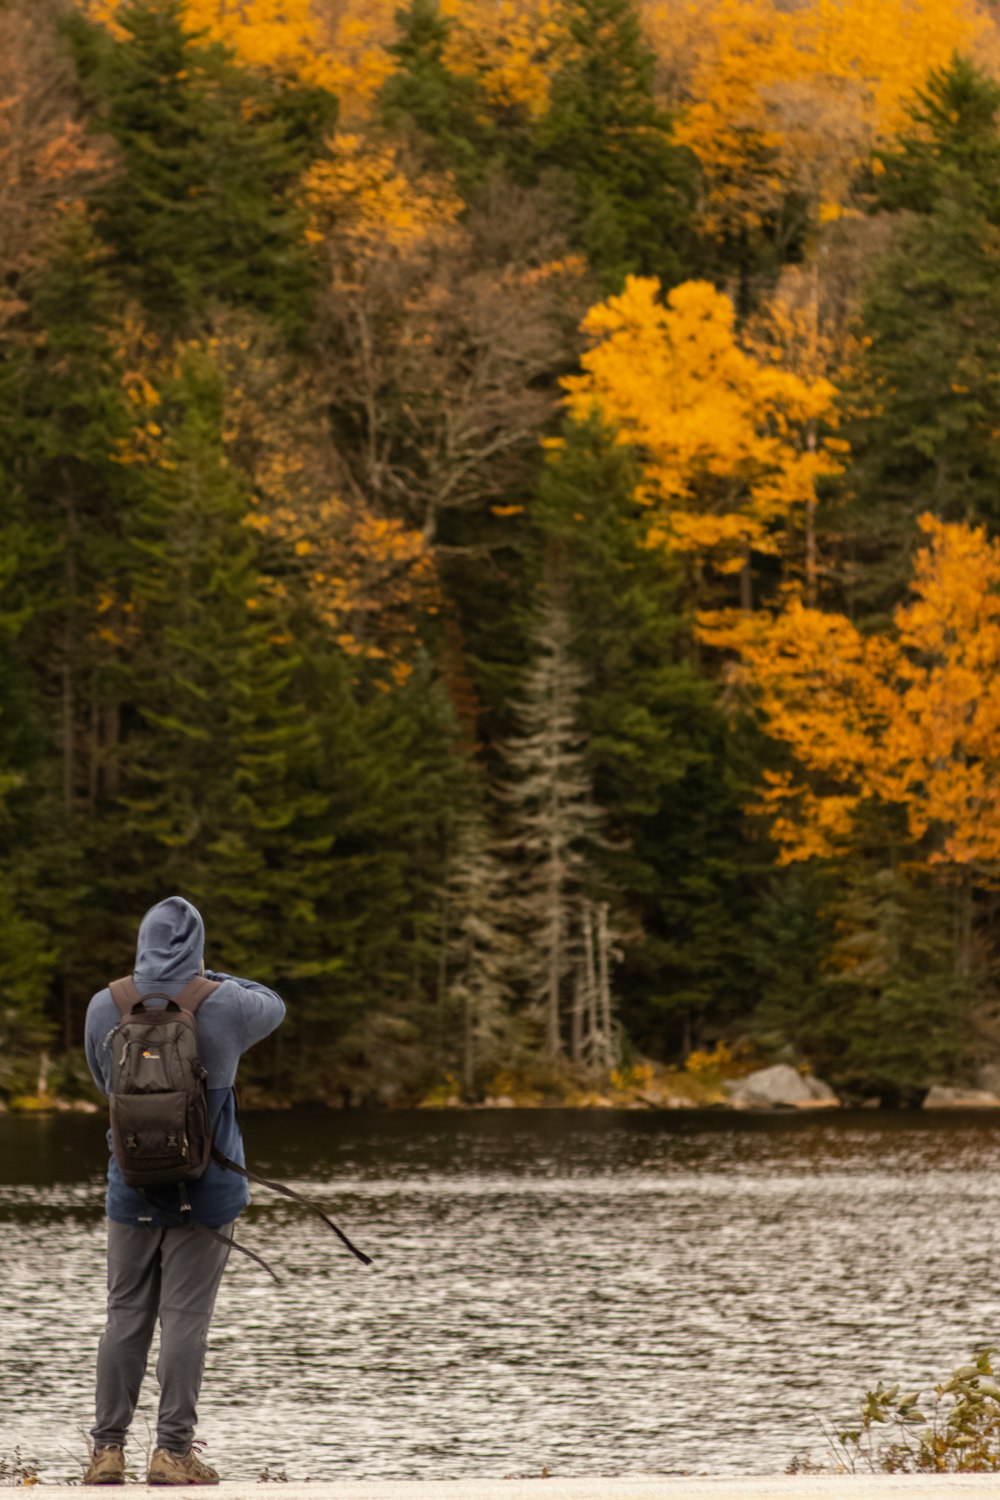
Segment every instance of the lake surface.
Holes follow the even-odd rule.
[[[985,1342],[1000,1343],[997,1226],[1000,1215],[1000,1121],[988,1117],[860,1114],[761,1117],[690,1113],[493,1111],[249,1115],[244,1123],[251,1163],[315,1197],[377,1261],[376,1271],[360,1266],[313,1215],[259,1188],[237,1236],[283,1274],[280,1288],[246,1258],[233,1255],[218,1300],[199,1419],[209,1458],[230,1479],[255,1479],[265,1466],[295,1479],[440,1478],[539,1474],[586,1475],[655,1472],[773,1473],[808,1449],[824,1454],[823,1424],[849,1416],[859,1395],[879,1378],[927,1386]],[[95,1117],[0,1118],[0,1457],[19,1443],[53,1483],[78,1474],[91,1414],[94,1353],[103,1323],[103,1123]],[[142,1465],[157,1393],[150,1373],[134,1431],[131,1462]]]

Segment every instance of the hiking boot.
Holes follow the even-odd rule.
[[[94,1449],[87,1469],[82,1480],[83,1485],[112,1484],[123,1484],[125,1469],[124,1452],[120,1446],[101,1446]]]
[[[219,1474],[200,1460],[193,1448],[186,1454],[178,1454],[159,1448],[153,1452],[147,1476],[147,1485],[218,1484]]]

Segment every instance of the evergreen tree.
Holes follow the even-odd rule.
[[[101,965],[103,937],[115,920],[90,899],[87,870],[101,860],[101,839],[111,831],[92,815],[117,774],[117,724],[121,690],[106,637],[106,605],[118,595],[127,553],[126,538],[137,495],[134,476],[116,460],[136,423],[124,386],[118,301],[102,247],[82,216],[67,217],[27,289],[31,297],[0,373],[0,481],[5,503],[5,537],[17,562],[3,578],[5,628],[0,635],[0,761],[22,780],[2,829],[6,868],[26,923],[43,925],[60,970],[60,993],[51,997],[64,1046],[80,1041],[79,997]],[[39,974],[53,966],[40,957]]]
[[[462,191],[469,197],[482,179],[498,146],[486,101],[475,79],[455,76],[445,65],[444,56],[452,24],[442,13],[438,0],[414,0],[396,13],[398,39],[388,50],[396,65],[379,94],[380,115],[385,125],[406,139],[431,168],[453,172]]]
[[[312,271],[304,237],[305,219],[298,188],[302,170],[321,148],[322,135],[335,123],[336,101],[322,91],[270,80],[239,68],[222,44],[203,44],[185,33],[181,0],[131,0],[117,12],[116,23],[127,35],[116,41],[102,28],[77,19],[70,25],[82,77],[100,122],[115,140],[121,167],[95,198],[102,232],[114,248],[123,277],[140,294],[154,319],[176,325],[197,316],[211,299],[253,307],[277,317],[293,330],[302,326],[311,295]]]
[[[881,174],[876,179],[878,207],[891,211],[908,210],[923,215],[934,213],[945,198],[957,198],[966,202],[975,201],[991,223],[1000,223],[1000,130],[997,125],[1000,108],[1000,84],[973,61],[956,54],[946,68],[932,70],[923,89],[919,90],[909,112],[913,127],[900,136],[893,149],[880,153]]]
[[[121,794],[132,858],[114,879],[119,901],[124,888],[138,911],[167,889],[181,889],[202,907],[212,942],[211,964],[238,973],[264,965],[274,978],[294,973],[322,882],[329,835],[320,823],[326,799],[313,788],[320,751],[315,726],[306,719],[293,685],[297,661],[291,636],[261,575],[254,534],[244,525],[247,499],[222,453],[222,383],[206,354],[188,350],[175,380],[163,385],[157,425],[163,431],[146,464],[147,489],[135,523],[131,596],[139,631],[128,665],[130,706]]]
[[[595,883],[587,848],[597,839],[602,816],[593,799],[593,790],[587,767],[580,713],[586,678],[572,651],[572,631],[565,585],[554,557],[532,634],[533,655],[515,709],[519,731],[502,749],[511,777],[500,793],[510,808],[510,848],[523,867],[518,903],[526,948],[524,968],[527,986],[544,1026],[544,1052],[553,1063],[565,1055],[564,1015],[570,1010],[568,991],[587,958],[583,950],[583,903]]]
[[[877,1092],[890,1104],[915,1102],[931,1079],[951,1078],[971,1053],[970,1019],[978,985],[976,976],[955,973],[953,913],[936,890],[891,867],[872,871],[857,867],[847,871],[833,908],[838,932],[824,960],[809,1035],[809,1050],[818,1067],[848,1090]]]
[[[565,0],[562,13],[568,34],[565,59],[553,80],[549,108],[538,125],[532,153],[534,170],[564,173],[573,183],[577,204],[577,233],[588,258],[608,290],[618,291],[627,273],[657,275],[668,287],[691,273],[693,248],[691,222],[694,200],[695,171],[693,156],[672,142],[670,119],[657,104],[653,91],[655,56],[644,38],[633,0]]]
[[[512,904],[507,870],[493,845],[490,828],[481,812],[474,807],[459,814],[452,829],[445,882],[441,963],[444,1005],[460,1048],[460,1068],[463,1090],[467,1097],[474,1096],[477,1079],[483,1072],[509,1062],[512,1045],[511,1007],[515,944],[512,932]]]
[[[893,248],[876,268],[862,314],[863,352],[855,381],[845,398],[850,419],[846,431],[853,457],[848,476],[852,496],[845,563],[849,596],[855,610],[881,621],[902,596],[917,535],[916,516],[928,510],[944,519],[1000,525],[1000,463],[995,436],[1000,427],[1000,88],[958,59],[950,69],[933,75],[914,115],[915,131],[887,161],[886,202],[909,209]]]
[[[306,640],[300,691],[303,710],[318,734],[321,750],[316,783],[328,806],[318,826],[332,834],[332,845],[317,892],[313,942],[321,943],[324,965],[315,978],[304,968],[292,1026],[284,1028],[296,1067],[288,1082],[301,1096],[304,1082],[320,1097],[364,1098],[377,1078],[385,1101],[428,1085],[440,1076],[442,1054],[451,1052],[450,1037],[442,1035],[439,999],[441,906],[446,875],[446,834],[452,805],[463,795],[463,769],[451,754],[455,729],[447,701],[425,661],[420,661],[406,683],[388,692],[372,687],[338,651],[314,636]]]
[[[573,645],[589,679],[581,711],[596,799],[607,811],[608,838],[592,855],[611,887],[620,892],[623,959],[617,978],[624,1028],[636,1044],[661,1057],[685,1051],[751,1009],[757,984],[748,947],[762,873],[771,858],[748,841],[742,807],[757,776],[758,742],[739,721],[731,725],[718,701],[717,682],[694,655],[681,566],[676,557],[645,545],[649,515],[635,498],[638,470],[633,454],[596,422],[564,428],[563,443],[543,472],[533,513],[546,536],[557,538],[564,555],[578,628]]]

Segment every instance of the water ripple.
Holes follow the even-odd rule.
[[[281,1288],[236,1256],[220,1291],[201,1412],[201,1430],[227,1478],[252,1479],[265,1464],[297,1478],[451,1478],[519,1473],[610,1474],[657,1471],[769,1472],[820,1441],[820,1421],[846,1415],[859,1392],[880,1377],[927,1383],[999,1330],[1000,1296],[993,1275],[995,1206],[1000,1196],[1000,1130],[982,1122],[719,1123],[644,1117],[393,1117],[370,1120],[320,1116],[251,1124],[260,1163],[331,1208],[358,1244],[377,1253],[377,1273],[356,1266],[318,1222],[289,1204],[258,1201],[241,1225],[240,1238],[283,1270]],[[63,1122],[0,1122],[0,1451],[19,1444],[42,1460],[46,1479],[73,1475],[90,1415],[93,1357],[102,1322],[103,1236],[93,1132],[71,1150]],[[149,1384],[136,1428],[143,1442],[156,1390]]]

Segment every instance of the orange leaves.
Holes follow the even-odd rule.
[[[905,107],[932,68],[946,64],[953,51],[988,51],[997,47],[994,22],[970,0],[890,0],[873,6],[869,0],[815,0],[789,8],[778,0],[711,0],[697,7],[701,28],[695,43],[688,42],[688,106],[678,124],[677,136],[697,153],[708,178],[708,217],[716,229],[757,228],[789,191],[800,192],[817,205],[821,221],[836,218],[850,201],[851,178],[875,145],[892,137],[904,121]],[[664,8],[648,0],[652,13]]]
[[[303,193],[311,215],[310,238],[317,243],[332,235],[366,254],[382,253],[387,248],[405,251],[447,229],[456,221],[462,206],[449,180],[425,176],[413,181],[399,167],[397,150],[389,145],[365,141],[357,134],[340,133],[330,141],[331,158],[315,162],[304,178]]]
[[[338,95],[343,115],[363,113],[393,66],[384,46],[392,36],[393,4],[388,0],[184,0],[183,13],[185,29],[195,38],[224,43],[243,67],[293,78]],[[116,19],[123,0],[86,0],[87,13],[121,40],[126,35]]]
[[[722,568],[741,566],[745,550],[777,551],[776,529],[795,507],[813,500],[818,477],[839,472],[840,467],[826,443],[808,443],[805,429],[821,420],[832,424],[834,386],[819,374],[801,375],[748,352],[737,340],[733,304],[708,282],[691,281],[674,288],[663,303],[656,279],[629,277],[622,293],[589,310],[582,327],[596,342],[582,358],[583,374],[563,380],[570,414],[583,421],[593,409],[618,429],[621,441],[635,445],[643,461],[645,480],[640,497],[652,507],[649,543],[681,551],[711,551]]]
[[[769,776],[758,810],[769,812],[783,862],[838,853],[851,843],[861,805],[900,808],[920,858],[928,864],[994,866],[1000,859],[1000,541],[989,539],[983,529],[944,523],[928,515],[919,522],[928,542],[916,557],[911,601],[896,611],[891,631],[864,638],[846,618],[805,607],[794,598],[776,620],[758,616],[733,621],[719,616],[702,620],[704,639],[737,649],[742,671],[754,686],[768,733],[787,747],[799,771]]]
[[[102,152],[76,116],[77,96],[71,70],[52,18],[45,7],[0,7],[0,329],[23,308],[21,280],[39,262],[53,229],[67,213],[82,211],[81,200],[86,190],[106,164]]]
[[[294,571],[315,615],[347,655],[375,663],[384,662],[393,682],[404,682],[412,669],[412,655],[417,642],[417,611],[435,612],[438,601],[435,571],[430,553],[420,534],[394,519],[378,517],[331,495],[319,503],[306,494],[294,505],[267,506],[261,502],[247,520],[262,537],[280,545],[285,574]]]
[[[556,65],[554,59],[566,45],[566,35],[557,0],[502,0],[484,4],[482,0],[441,0],[441,12],[453,22],[443,61],[453,75],[477,78],[491,104],[499,108],[521,108],[536,118],[544,113],[548,105],[551,79]]]

